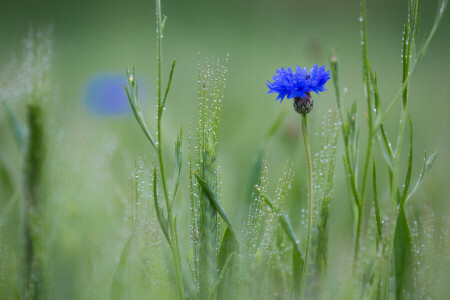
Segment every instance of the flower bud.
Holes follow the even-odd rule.
[[[295,110],[299,113],[303,115],[305,115],[309,113],[313,108],[313,101],[309,92],[306,92],[306,95],[303,97],[295,97],[294,100],[293,105]]]

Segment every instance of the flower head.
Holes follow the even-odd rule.
[[[287,69],[283,68],[276,70],[277,74],[273,76],[273,82],[268,81],[267,86],[269,89],[268,93],[278,93],[276,100],[280,99],[280,104],[286,96],[289,99],[298,97],[303,98],[307,96],[311,92],[319,93],[325,91],[325,84],[331,77],[329,71],[325,71],[325,65],[319,68],[316,63],[312,69],[308,72],[307,68],[301,68],[297,65],[295,74],[289,66]]]

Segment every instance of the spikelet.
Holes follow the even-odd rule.
[[[198,110],[197,143],[195,150],[195,163],[189,167],[202,177],[218,197],[220,197],[220,171],[217,163],[217,159],[222,102],[226,83],[228,56],[224,60],[209,58],[199,64],[198,75]],[[191,220],[192,239],[194,250],[194,263],[193,270],[197,291],[201,298],[208,298],[218,275],[217,264],[217,258],[219,243],[219,219],[216,211],[197,183],[190,176],[191,190]]]

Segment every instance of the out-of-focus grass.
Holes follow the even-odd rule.
[[[55,159],[51,164],[60,183],[52,193],[63,201],[51,208],[58,213],[59,234],[64,237],[61,251],[72,251],[75,258],[82,245],[94,245],[81,240],[96,238],[101,242],[113,223],[119,228],[125,213],[121,210],[125,206],[127,178],[132,169],[135,154],[146,154],[151,158],[153,153],[144,140],[131,115],[114,117],[100,117],[88,111],[84,104],[85,87],[90,79],[102,72],[121,72],[127,64],[135,64],[139,73],[148,79],[152,98],[141,101],[153,101],[147,108],[148,118],[155,116],[154,108],[156,79],[154,75],[156,66],[153,2],[149,1],[38,1],[3,1],[0,5],[0,67],[8,61],[10,52],[21,48],[21,40],[27,31],[29,22],[50,22],[54,24],[55,58],[53,72],[54,84],[57,90],[53,122],[61,128],[63,149],[55,146]],[[165,29],[164,54],[167,59],[163,69],[168,73],[170,58],[178,57],[176,75],[163,122],[166,135],[174,140],[180,125],[195,127],[197,59],[211,53],[230,54],[228,87],[225,93],[219,162],[223,169],[223,205],[234,219],[241,210],[252,158],[256,152],[261,138],[282,107],[266,94],[265,82],[277,67],[297,64],[311,66],[315,62],[327,64],[328,47],[339,47],[341,63],[341,84],[350,88],[345,97],[348,104],[355,99],[364,107],[362,90],[358,16],[359,1],[168,1],[163,5],[170,21]],[[450,140],[448,136],[450,104],[450,77],[447,72],[450,67],[450,19],[446,15],[426,57],[413,75],[409,106],[415,125],[415,166],[421,165],[422,150],[440,150],[438,161],[416,197],[430,201],[438,217],[449,213],[449,188],[445,179],[450,163]],[[378,75],[382,100],[390,100],[400,85],[401,30],[408,1],[384,1],[368,2],[369,57]],[[272,174],[279,174],[286,159],[292,157],[297,171],[305,168],[301,153],[298,116],[290,113],[268,147],[268,161]],[[341,235],[342,227],[350,228],[350,210],[345,200],[347,196],[345,178],[337,176],[331,223],[330,244],[348,250],[341,241],[351,237]],[[333,89],[329,83],[330,92],[320,96],[309,119],[312,133],[319,131],[322,112],[335,103]],[[289,209],[299,209],[301,196],[306,194],[305,175],[298,171],[287,203]],[[437,1],[423,1],[424,28],[431,24]],[[110,156],[104,155],[99,144],[108,143],[114,139],[118,145]],[[74,261],[63,261],[57,267],[74,266]],[[179,198],[186,202],[179,205],[180,211],[188,206],[187,196]],[[97,175],[91,161],[102,163]],[[336,174],[343,174],[342,163],[338,160]],[[185,183],[178,193],[188,195]],[[101,176],[106,169],[110,172],[106,180]],[[293,226],[299,228],[300,220],[293,220]],[[398,121],[390,118],[388,124],[397,125]],[[97,229],[86,234],[88,227]],[[5,130],[0,128],[0,135],[5,136]],[[9,143],[1,149],[13,148]],[[107,256],[97,255],[107,262]],[[168,141],[168,149],[172,149],[172,143]]]

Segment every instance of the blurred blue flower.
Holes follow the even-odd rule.
[[[117,115],[130,113],[131,111],[129,104],[123,85],[126,84],[126,77],[122,73],[118,74],[102,74],[95,77],[89,82],[86,89],[85,100],[89,109],[98,114],[103,115]],[[141,84],[139,86],[139,90],[141,97],[143,90],[145,93],[145,88],[143,89]],[[144,99],[144,96],[139,98]]]
[[[311,92],[319,93],[325,91],[325,84],[331,77],[329,71],[325,71],[325,65],[319,68],[317,64],[308,72],[307,68],[296,67],[296,71],[294,74],[289,66],[287,69],[283,68],[276,70],[277,74],[273,76],[273,82],[268,81],[267,86],[270,90],[266,93],[278,93],[276,100],[280,99],[280,104],[286,96],[289,99],[298,97],[303,98]]]

